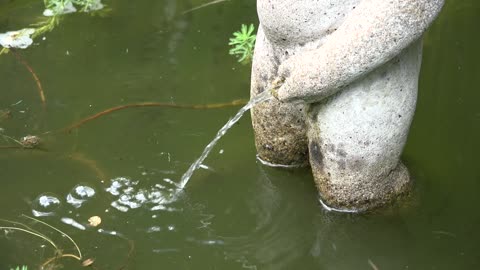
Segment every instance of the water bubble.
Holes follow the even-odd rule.
[[[95,192],[96,191],[92,188],[87,186],[79,185],[77,185],[74,189],[77,195],[78,195],[83,198],[89,198],[94,196]]]
[[[45,216],[50,216],[55,214],[54,212],[60,207],[61,203],[57,196],[53,194],[49,193],[45,193],[40,195],[34,200],[32,212],[34,216],[38,217]]]
[[[79,184],[74,187],[67,196],[66,198],[67,202],[68,203],[77,208],[81,207],[84,202],[89,198],[93,197],[95,195],[95,191],[94,189],[90,187],[85,185]]]

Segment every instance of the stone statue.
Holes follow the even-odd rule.
[[[280,87],[272,91],[276,99],[256,106],[251,112],[258,158],[266,164],[277,166],[300,166],[310,164],[323,206],[340,211],[361,211],[379,206],[408,191],[411,183],[407,168],[399,161],[415,110],[422,48],[422,35],[441,10],[445,0],[256,0],[260,22],[253,61],[251,91],[252,96],[272,89],[272,82],[280,83]]]

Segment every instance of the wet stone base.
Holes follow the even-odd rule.
[[[391,204],[400,199],[409,195],[413,185],[409,175],[408,170],[401,162],[385,179],[374,181],[359,181],[355,183],[334,183],[327,177],[315,172],[314,164],[312,168],[314,173],[316,185],[319,191],[320,201],[323,207],[329,211],[346,212],[362,212],[371,211]]]

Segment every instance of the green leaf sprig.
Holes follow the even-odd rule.
[[[254,47],[256,39],[256,35],[254,33],[255,28],[253,24],[248,25],[242,24],[241,26],[241,30],[233,33],[233,38],[230,38],[229,43],[230,46],[234,46],[229,50],[229,54],[234,56],[238,58],[238,62],[245,64],[249,63],[253,56]]]

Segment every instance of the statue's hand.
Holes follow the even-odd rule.
[[[282,63],[279,67],[277,79],[272,82],[272,93],[279,101],[286,102],[302,101],[303,102],[312,102],[311,97],[311,93],[317,93],[322,90],[322,85],[319,79],[323,76],[319,76],[321,72],[319,62],[322,59],[313,51],[308,51],[291,57]]]
[[[334,33],[330,34],[321,47],[294,55],[279,66],[278,77],[285,82],[278,90],[273,91],[278,100],[285,102],[300,101],[308,103],[318,102],[334,94],[353,82],[386,63],[420,38],[424,32],[441,10],[444,0],[397,0],[393,1],[377,0],[360,1],[356,9],[350,12],[343,22]]]

